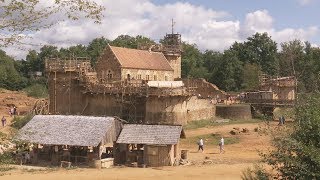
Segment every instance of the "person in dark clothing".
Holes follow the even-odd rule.
[[[282,124],[285,124],[285,118],[286,117],[282,116]]]
[[[1,120],[3,128],[6,124],[6,118],[3,116]]]
[[[13,108],[13,115],[17,115],[17,107],[15,105]]]

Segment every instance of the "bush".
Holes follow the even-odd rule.
[[[6,165],[14,163],[14,159],[11,152],[5,152],[2,154],[0,154],[0,166],[5,165]]]
[[[47,98],[48,96],[48,90],[46,86],[42,84],[34,84],[30,86],[24,89],[24,90],[27,94],[28,96],[38,98]]]
[[[33,115],[34,114],[29,114],[27,115],[22,117],[16,116],[14,117],[12,127],[19,129],[20,129],[25,125],[32,119]]]
[[[262,155],[264,162],[271,166],[276,173],[274,178],[279,179],[320,179],[320,110],[320,94],[316,94],[312,95],[299,95],[298,103],[295,109],[295,119],[293,128],[285,130],[286,129],[281,129],[274,137],[272,142],[274,147],[272,151]]]
[[[260,165],[255,165],[253,169],[249,168],[245,169],[242,173],[241,178],[243,180],[267,180],[272,179],[269,177],[271,177],[269,173],[266,172],[265,168]]]

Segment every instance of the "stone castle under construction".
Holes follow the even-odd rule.
[[[189,121],[213,118],[215,115],[215,103],[217,98],[221,98],[226,94],[214,85],[202,79],[181,79],[181,55],[182,51],[181,38],[181,34],[167,34],[164,38],[163,43],[144,48],[147,50],[130,49],[121,47],[107,46],[97,62],[95,69],[91,67],[90,60],[85,58],[64,59],[46,59],[46,72],[49,79],[49,94],[50,98],[49,111],[52,114],[64,114],[83,115],[106,116],[117,116],[130,122],[148,124],[185,124]]]

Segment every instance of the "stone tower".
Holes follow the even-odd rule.
[[[174,79],[180,79],[181,77],[181,57],[182,49],[181,38],[181,34],[177,34],[171,33],[173,34],[166,34],[166,35],[163,40],[162,45],[162,52],[165,56],[169,62],[174,71]]]

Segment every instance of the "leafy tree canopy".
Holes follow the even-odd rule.
[[[26,34],[26,32],[35,31],[52,26],[60,21],[64,20],[64,18],[59,18],[58,14],[63,14],[63,16],[72,20],[77,20],[82,18],[86,18],[93,19],[96,23],[100,23],[102,18],[102,12],[104,9],[104,7],[99,5],[93,0],[53,0],[40,2],[39,0],[0,0],[0,17],[1,21],[0,26],[0,47],[6,46],[19,43],[26,36],[21,36],[21,34]]]

